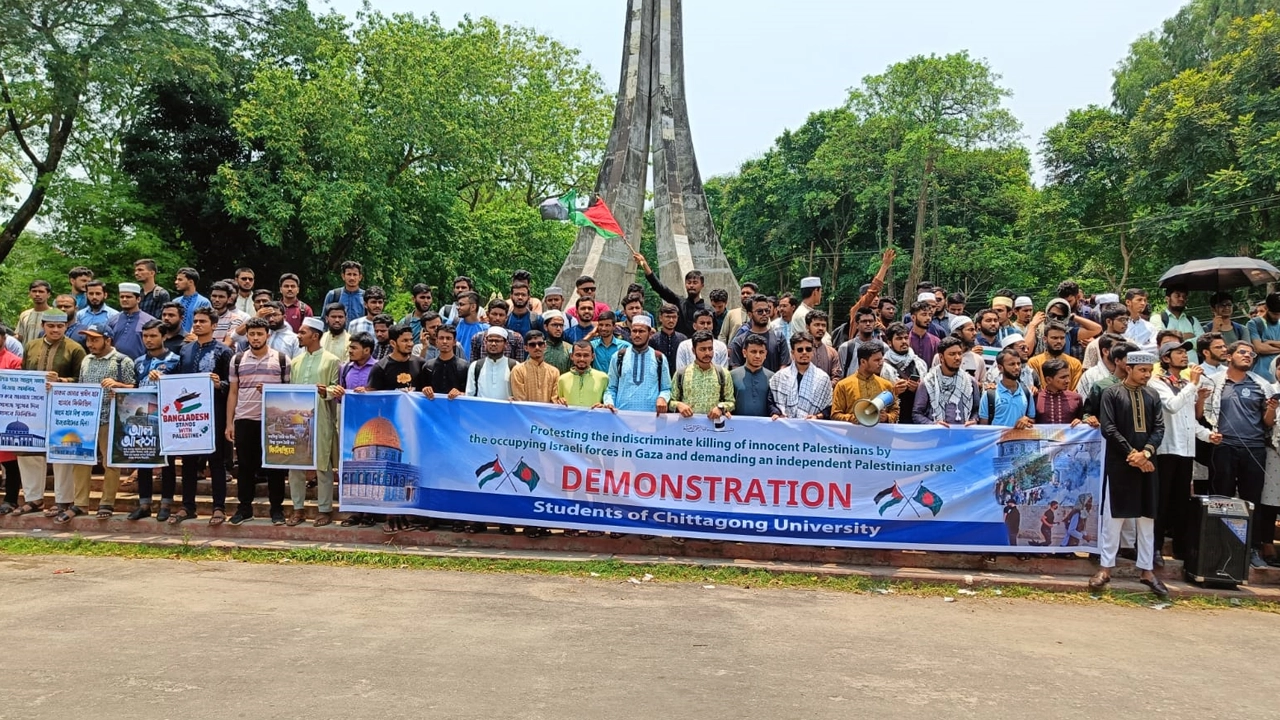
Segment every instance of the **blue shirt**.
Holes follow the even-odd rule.
[[[462,354],[464,358],[469,361],[471,359],[470,352],[472,338],[478,334],[487,331],[490,326],[486,323],[469,323],[460,321],[455,325],[456,333],[456,339],[458,343],[462,348]]]
[[[531,330],[537,329],[541,331],[543,327],[541,316],[530,311],[521,316],[514,313],[510,313],[507,318],[505,325],[507,329],[517,332],[523,337]]]
[[[364,290],[359,288],[355,292],[348,291],[344,288],[331,289],[325,296],[323,304],[324,308],[333,303],[341,304],[345,308],[347,321],[349,324],[353,319],[365,317],[366,313],[364,302]],[[319,313],[323,316],[324,311],[323,306]]]
[[[191,332],[194,311],[199,308],[204,307],[212,307],[210,302],[207,298],[197,293],[190,295],[179,295],[176,300],[183,308],[182,329],[183,334]]]
[[[613,341],[608,347],[604,346],[600,338],[593,339],[591,343],[594,353],[593,367],[602,372],[607,372],[610,364],[612,363],[620,347],[632,348],[631,342],[615,337]]]
[[[592,323],[591,325],[586,325],[578,324],[566,329],[564,335],[565,341],[571,344],[583,339],[594,330],[596,324]]]
[[[157,358],[145,353],[134,360],[138,388],[156,387],[158,383],[149,379],[149,373],[153,370],[159,370],[162,375],[175,373],[180,361],[179,356],[172,352],[166,351],[163,355]]]
[[[616,360],[610,363],[608,370],[609,383],[603,398],[603,403],[612,405],[617,409],[656,413],[656,402],[659,396],[669,401],[671,394],[671,376],[664,357],[662,372],[658,368],[659,353],[651,349],[638,353],[633,347],[623,354],[620,362]]]
[[[120,312],[104,304],[96,312],[87,306],[78,310],[76,314],[77,336],[67,335],[83,345],[84,339],[82,334],[84,329],[95,324],[109,325],[110,321]]]
[[[1280,323],[1270,324],[1263,315],[1250,320],[1246,327],[1247,340],[1251,342],[1256,341],[1280,341]],[[1269,381],[1274,382],[1275,378],[1273,372],[1272,364],[1277,355],[1273,354],[1260,355],[1256,358],[1252,371]]]
[[[1035,419],[1035,409],[1034,402],[1030,402],[1030,391],[1020,384],[1011,391],[1002,382],[997,384],[995,390],[996,402],[995,415],[991,425],[998,426],[1013,427],[1023,416]],[[979,409],[979,417],[984,420],[991,417],[988,407],[988,399],[991,392],[983,392],[981,398]]]
[[[141,326],[155,318],[138,310],[132,313],[119,312],[108,324],[111,334],[114,347],[127,357],[136,358],[147,353],[141,339]]]

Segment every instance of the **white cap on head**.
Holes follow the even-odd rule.
[[[973,319],[967,316],[959,315],[961,316],[953,316],[949,324],[949,332],[953,333],[968,324],[973,324]]]
[[[1031,298],[1027,296],[1018,296],[1014,301],[1014,308],[1016,309],[1026,307],[1034,307],[1034,304]]]
[[[642,326],[652,328],[652,323],[650,319],[647,315],[641,314],[634,317],[629,321],[631,327]]]
[[[935,294],[931,292],[920,292],[917,297],[917,302],[934,302],[936,298]]]
[[[312,329],[318,332],[322,332],[326,329],[324,321],[317,317],[311,316],[303,319],[302,324],[304,326]]]
[[[496,336],[505,339],[507,338],[507,332],[504,328],[496,326],[490,326],[485,333],[486,336]]]
[[[821,288],[821,279],[815,276],[803,277],[800,283],[801,289]]]
[[[553,309],[546,310],[541,314],[544,324],[548,321],[554,319],[564,319],[564,313],[559,310]]]
[[[1001,342],[1001,348],[1003,349],[1008,348],[1024,340],[1024,336],[1018,333],[1012,333],[1004,338]]]
[[[1119,303],[1120,301],[1119,295],[1114,293],[1103,293],[1095,296],[1095,304],[1098,305]]]
[[[560,287],[556,286],[549,286],[544,291],[544,298],[554,296],[564,297],[564,292]]]
[[[1139,365],[1153,365],[1157,362],[1157,358],[1153,353],[1142,351],[1141,352],[1129,353],[1125,359],[1126,364],[1130,366]]]
[[[141,295],[142,290],[140,284],[125,282],[118,285],[118,293],[130,293],[138,295]]]

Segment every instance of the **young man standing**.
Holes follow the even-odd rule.
[[[850,338],[837,346],[837,354],[839,358],[841,368],[848,373],[853,373],[857,367],[857,348],[864,344],[872,342],[880,342],[884,340],[882,331],[877,329],[875,312],[868,308],[859,308],[854,313],[854,333]]]
[[[517,363],[506,355],[507,330],[497,327],[491,327],[484,332],[484,352],[483,356],[471,362],[467,377],[466,396],[501,400],[509,400],[511,396],[510,375]]]
[[[604,406],[611,409],[665,413],[671,396],[671,375],[663,356],[649,346],[649,319],[644,316],[639,316],[632,321],[633,347],[618,353],[608,369],[609,384],[603,399]]]
[[[935,356],[940,338],[930,332],[930,327],[933,322],[933,304],[923,300],[918,300],[910,308],[911,326],[909,345],[913,351],[927,366],[931,367]]]
[[[1148,295],[1145,290],[1138,288],[1131,288],[1125,291],[1124,302],[1125,306],[1129,313],[1129,323],[1125,336],[1145,351],[1152,353],[1156,351],[1155,344],[1156,329],[1152,323],[1144,318],[1143,314],[1147,307]]]
[[[455,278],[452,284],[452,297],[454,302],[442,307],[440,312],[443,323],[452,326],[457,324],[458,316],[457,300],[465,293],[474,293],[474,284],[470,277],[460,275]],[[478,309],[480,295],[476,294],[476,304]]]
[[[195,309],[203,307],[211,307],[210,301],[196,291],[199,280],[199,273],[192,268],[185,267],[178,270],[175,276],[175,289],[178,294],[176,301],[180,304],[182,311],[181,331],[184,336],[191,332]]]
[[[1037,384],[1040,388],[1045,386],[1045,380],[1042,368],[1043,364],[1051,358],[1063,360],[1067,364],[1071,374],[1069,389],[1075,389],[1083,372],[1083,368],[1080,361],[1065,353],[1068,329],[1059,322],[1049,322],[1044,331],[1045,348],[1044,352],[1031,358],[1027,364],[1036,372]]]
[[[182,305],[174,300],[162,306],[160,318],[162,325],[162,337],[165,348],[176,355],[180,352],[182,346],[186,341],[186,335],[182,328],[184,321],[184,313]]]
[[[400,323],[408,325],[412,331],[415,343],[425,342],[422,338],[423,319],[426,314],[432,312],[433,294],[431,286],[424,283],[416,283],[411,289],[414,307],[413,311],[400,320]]]
[[[1233,320],[1234,303],[1231,294],[1226,292],[1213,293],[1210,299],[1210,305],[1213,315],[1210,321],[1203,325],[1203,332],[1219,332],[1227,344],[1247,339],[1245,326]]]
[[[750,307],[745,331],[734,336],[729,349],[729,368],[735,368],[745,365],[746,338],[753,334],[761,337],[766,342],[766,356],[762,364],[772,374],[789,365],[791,361],[789,346],[781,330],[772,327],[770,316],[772,307],[767,297],[760,295],[754,295],[745,302]]]
[[[295,333],[299,331],[305,318],[313,316],[313,312],[310,306],[299,300],[300,288],[300,281],[297,275],[290,273],[286,273],[281,276],[279,283],[281,300],[283,307],[283,313],[285,321]]]
[[[489,328],[502,328],[506,333],[507,341],[505,353],[507,357],[519,362],[527,358],[522,335],[506,327],[508,317],[509,307],[505,300],[495,298],[488,304],[486,316]],[[479,334],[471,339],[470,357],[479,357],[484,351],[483,339]]]
[[[364,293],[360,286],[363,278],[363,268],[359,262],[348,260],[341,263],[340,268],[343,283],[343,287],[331,289],[326,295],[321,307],[327,308],[334,303],[342,305],[345,310],[345,318],[359,318],[365,316]]]
[[[897,396],[905,386],[905,381],[892,382],[881,376],[884,359],[884,346],[878,342],[872,342],[860,346],[857,351],[858,369],[835,386],[831,414],[831,420],[856,423],[857,419],[853,413],[857,401],[864,399],[870,400],[887,391],[893,394],[893,401],[880,410],[880,423],[897,423],[900,411],[900,404]],[[815,353],[819,350],[815,341]]]
[[[981,424],[1026,429],[1034,426],[1035,414],[1035,406],[1030,389],[1023,386],[1021,382],[1022,361],[1017,352],[1011,349],[1004,349],[997,357],[997,365],[1001,371],[1001,381],[992,389],[987,390],[981,397],[979,407],[979,420]]]
[[[800,303],[797,307],[790,321],[792,333],[801,332],[807,332],[805,317],[810,311],[820,305],[823,297],[823,291],[820,278],[813,276],[802,278],[800,285],[801,291]]]
[[[1187,499],[1191,494],[1191,485],[1196,452],[1196,440],[1213,444],[1221,441],[1221,435],[1212,433],[1196,421],[1196,405],[1203,371],[1201,366],[1192,366],[1188,372],[1190,341],[1164,343],[1160,348],[1160,358],[1163,374],[1146,385],[1159,397],[1164,417],[1165,435],[1157,450],[1156,464],[1159,477],[1159,502],[1155,519],[1154,537],[1161,542],[1167,533],[1172,534],[1174,558],[1184,558],[1188,545],[1185,528]],[[1155,547],[1156,567],[1164,566],[1161,548]],[[1187,379],[1182,377],[1187,370]]]
[[[677,350],[675,374],[679,374],[687,367],[694,364],[695,360],[691,338],[681,343]],[[699,309],[694,312],[693,332],[705,332],[712,333],[713,327],[713,320],[711,311],[704,309]],[[713,339],[713,363],[718,367],[727,369],[729,360],[728,349],[717,339]]]
[[[82,329],[92,325],[108,325],[112,319],[117,315],[118,311],[106,304],[108,295],[103,282],[99,280],[91,280],[86,285],[85,293],[86,305],[78,310],[76,314],[76,322]],[[73,335],[72,340],[83,341],[82,335],[78,337]]]
[[[171,300],[170,293],[155,282],[157,267],[155,261],[149,258],[136,260],[133,267],[134,278],[141,290],[139,301],[139,309],[143,312],[154,317],[159,317],[160,309]]]
[[[834,385],[844,378],[844,370],[838,353],[827,341],[827,327],[830,319],[825,311],[818,309],[813,309],[805,316],[808,332],[819,341],[812,363],[828,374]],[[860,308],[859,311],[864,310],[870,311],[870,308]]]
[[[120,311],[108,324],[113,346],[128,358],[137,358],[145,352],[141,337],[142,327],[155,318],[139,309],[139,300],[141,296],[141,287],[135,283],[120,283],[118,290],[118,296]]]
[[[212,484],[213,510],[210,525],[219,525],[225,521],[225,504],[227,488],[227,478],[224,459],[228,457],[230,444],[225,435],[227,417],[225,413],[232,352],[226,345],[214,340],[214,329],[217,321],[213,307],[198,307],[193,311],[191,332],[195,340],[182,345],[177,373],[201,373],[211,376],[214,388],[214,424],[213,433],[216,440],[214,451],[206,455],[194,455],[182,456],[183,507],[168,519],[169,524],[177,524],[197,516],[196,500],[199,470],[206,461],[210,469],[210,477]]]
[[[425,387],[426,377],[422,370],[426,362],[411,354],[413,346],[412,332],[407,325],[397,324],[388,329],[388,340],[390,351],[385,357],[377,361],[369,375],[368,388],[373,391],[401,390],[410,391],[420,391]]]
[[[425,376],[423,395],[430,399],[439,393],[453,399],[465,393],[469,366],[465,359],[457,353],[456,330],[448,325],[441,324],[437,329],[435,345],[438,349],[438,355],[425,363],[423,372]]]
[[[572,345],[571,368],[559,376],[557,383],[557,396],[556,401],[560,404],[574,407],[595,408],[602,407],[603,398],[608,386],[608,374],[592,367],[594,352],[588,341],[578,341]]]
[[[939,363],[925,374],[921,380],[913,399],[912,416],[915,424],[922,425],[936,424],[946,427],[953,425],[968,427],[977,424],[979,404],[981,400],[981,389],[978,380],[960,371],[965,352],[962,341],[950,336],[939,343],[938,352]]]
[[[470,360],[471,342],[472,338],[488,330],[489,325],[479,320],[478,314],[480,298],[478,294],[473,291],[464,291],[457,296],[455,303],[456,313],[453,323],[449,323],[455,328],[457,342],[461,345],[464,360]]]
[[[330,303],[324,309],[324,321],[327,331],[323,333],[321,340],[321,347],[340,362],[345,362],[347,349],[350,340],[350,336],[346,329],[347,312],[345,307],[338,303]]]
[[[522,283],[513,283],[510,292],[510,311],[507,317],[505,327],[523,337],[533,330],[543,330],[543,318],[532,309],[529,286]]]
[[[1099,353],[1098,340],[1103,335],[1109,333],[1123,336],[1128,329],[1129,317],[1127,309],[1118,303],[1111,303],[1100,306],[1099,311],[1103,333],[1096,338],[1089,342],[1085,350],[1082,362],[1083,369],[1087,370],[1097,365],[1099,361]]]
[[[76,308],[78,310],[86,307],[87,303],[86,291],[88,283],[94,279],[94,272],[85,266],[77,266],[68,271],[68,278]]]
[[[163,334],[164,322],[153,319],[142,326],[142,338],[146,353],[134,359],[138,388],[156,388],[161,375],[176,373],[180,360],[179,356],[165,347]],[[150,516],[154,492],[154,468],[138,468],[137,479],[139,505],[126,518],[131,521],[137,521]],[[161,470],[161,508],[157,516],[157,522],[166,522],[170,516],[176,487],[176,456],[167,456],[165,465]]]
[[[1070,367],[1062,358],[1053,358],[1044,362],[1041,369],[1044,377],[1044,385],[1036,397],[1036,416],[1041,424],[1062,424],[1077,426],[1083,419],[1083,398],[1076,392],[1069,389],[1070,379]]]
[[[1246,336],[1243,340],[1250,342],[1257,357],[1253,365],[1254,371],[1265,380],[1272,382],[1276,381],[1272,369],[1274,360],[1280,353],[1280,293],[1269,293],[1265,300],[1264,312],[1258,316],[1250,319],[1246,326]]]
[[[611,313],[605,313],[597,319],[595,327],[591,337],[587,338],[592,345],[594,356],[593,368],[605,372],[621,348],[628,348],[632,347],[631,343],[615,336],[615,316]]]
[[[581,340],[589,340],[594,337],[596,330],[595,323],[597,316],[596,312],[598,303],[591,297],[580,297],[576,300],[574,308],[576,323],[567,329],[565,336],[567,341],[574,342]],[[610,313],[606,304],[601,315]]]
[[[565,297],[562,288],[555,286],[550,286],[545,289],[542,301],[542,308],[541,312],[545,320],[547,311],[552,310],[556,310],[564,312]]]
[[[678,351],[681,344],[687,340],[687,336],[676,330],[679,320],[679,309],[673,304],[664,304],[659,311],[659,330],[650,334],[650,345],[658,352],[663,355],[668,373],[673,375]],[[632,345],[636,344],[633,336]]]
[[[718,341],[710,330],[698,330],[690,341],[694,348],[695,361],[674,377],[668,412],[677,412],[687,418],[705,414],[713,422],[729,417],[735,409],[734,385],[727,369],[713,364],[714,343]]]
[[[214,331],[214,339],[225,344],[229,347],[233,347],[235,343],[235,332],[249,317],[236,309],[234,305],[235,289],[223,281],[212,284],[209,299],[218,321]]]
[[[383,312],[387,299],[385,291],[380,286],[373,286],[364,291],[364,297],[365,315],[348,320],[346,330],[349,337],[361,332],[374,333],[373,325],[374,319]]]
[[[315,386],[319,395],[316,423],[317,493],[318,513],[314,522],[316,528],[332,523],[334,487],[334,468],[337,457],[336,437],[336,401],[342,397],[344,390],[338,383],[339,359],[321,347],[321,336],[325,334],[325,325],[316,317],[304,319],[303,328],[297,335],[303,351],[291,361],[291,384]],[[288,481],[294,514],[285,522],[291,527],[304,523],[307,482],[307,471],[289,470]]]
[[[237,483],[238,503],[236,511],[230,520],[231,525],[239,525],[253,518],[253,508],[258,473],[262,471],[262,415],[263,385],[289,384],[291,376],[291,366],[288,358],[268,345],[269,325],[266,320],[256,317],[245,322],[248,349],[234,356],[230,364],[230,378],[226,413],[229,420],[225,433],[227,441],[234,444],[239,464]],[[270,517],[273,525],[283,525],[285,521],[283,506],[285,491],[285,471],[269,469],[264,471],[267,479]]]
[[[1201,332],[1201,322],[1186,312],[1188,293],[1184,286],[1172,285],[1165,288],[1166,302],[1166,309],[1152,316],[1152,323],[1157,333],[1166,330],[1176,331],[1180,333],[1180,339],[1186,341],[1194,340]],[[1188,353],[1190,364],[1196,364],[1198,360],[1193,350]]]
[[[1225,369],[1227,343],[1221,333],[1211,331],[1203,334],[1196,341],[1196,348],[1201,361],[1200,366],[1204,378],[1212,378]]]
[[[565,316],[559,309],[546,309],[542,316],[542,322],[546,335],[547,348],[544,356],[545,362],[555,367],[562,373],[567,372],[571,364],[571,354],[573,344],[565,341]]]
[[[253,299],[255,282],[255,273],[251,268],[241,267],[235,271],[236,293],[234,304],[235,309],[246,316],[254,316],[254,311]]]
[[[674,305],[678,308],[679,318],[676,329],[683,334],[690,335],[694,332],[694,313],[699,310],[707,310],[707,306],[701,295],[704,284],[703,274],[698,270],[690,270],[685,275],[684,282],[686,294],[684,297],[679,296],[660,281],[643,255],[639,253],[633,253],[634,258],[644,271],[646,280],[652,289],[666,302]]]
[[[50,309],[51,287],[47,281],[41,280],[34,280],[29,284],[28,295],[32,303],[32,307],[22,312],[14,329],[16,338],[24,344],[39,337],[44,313]]]
[[[790,343],[791,364],[777,371],[770,380],[770,386],[775,402],[772,419],[786,418],[801,419],[826,419],[831,412],[833,392],[829,377],[820,369],[812,366],[811,360],[817,344],[816,340],[805,331],[791,334]]]
[[[110,466],[109,424],[111,411],[110,391],[116,388],[133,388],[136,383],[135,365],[132,360],[113,348],[107,327],[103,324],[93,324],[85,329],[84,334],[88,353],[82,362],[78,382],[101,385],[106,390],[100,412],[97,436],[98,461],[104,466],[104,477],[100,502],[96,517],[101,520],[109,519],[113,515],[115,498],[120,484],[120,469]],[[71,519],[77,509],[87,509],[90,502],[90,483],[92,466],[76,464],[73,474],[75,499],[72,508],[55,518],[55,522],[62,524]]]
[[[525,345],[529,358],[511,370],[510,382],[511,386],[511,395],[514,400],[529,402],[555,403],[559,401],[558,393],[559,369],[545,362],[546,340],[541,331],[530,329]]]
[[[768,353],[767,342],[763,336],[755,333],[747,333],[740,347],[745,362],[729,372],[734,386],[735,411],[738,415],[754,417],[769,417],[777,410],[769,384],[774,373],[763,366]]]
[[[741,307],[735,308],[728,311],[724,322],[720,330],[719,339],[727,345],[731,346],[739,331],[751,320],[752,310],[752,300],[758,291],[758,284],[751,282],[741,284],[740,291],[740,297]]]

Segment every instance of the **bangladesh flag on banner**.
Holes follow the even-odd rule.
[[[936,517],[943,506],[943,502],[942,498],[921,484],[913,497],[914,501],[927,509]]]
[[[535,489],[540,480],[540,475],[521,459],[514,472],[517,479],[526,484],[531,492]]]
[[[879,505],[879,514],[883,516],[884,512],[888,509],[902,502],[905,498],[896,483],[895,484],[881,491],[874,496],[873,501]],[[886,501],[881,505],[882,500]]]
[[[559,203],[566,211],[568,220],[577,226],[593,228],[599,236],[607,238],[621,237],[623,233],[622,229],[601,197],[578,196],[575,190],[559,198]]]
[[[503,477],[507,473],[501,465],[499,460],[496,456],[493,461],[485,464],[476,469],[475,474],[479,481],[479,487],[482,489],[487,482]]]

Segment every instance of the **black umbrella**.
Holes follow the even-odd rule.
[[[1280,281],[1280,270],[1265,261],[1246,257],[1219,257],[1191,261],[1171,268],[1159,280],[1160,287],[1181,286],[1190,291],[1216,291]]]

